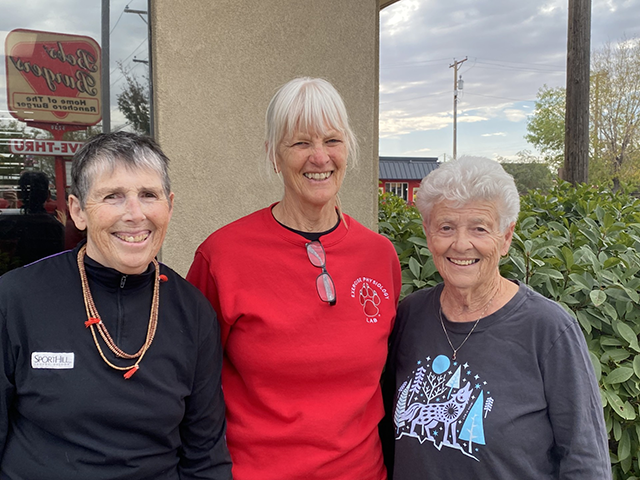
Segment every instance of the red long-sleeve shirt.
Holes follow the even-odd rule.
[[[233,462],[233,473],[236,480],[328,479],[339,480],[382,480],[386,478],[377,427],[383,413],[379,381],[387,353],[387,341],[392,328],[401,285],[399,261],[392,244],[385,238],[367,229],[346,215],[338,228],[320,238],[326,252],[326,268],[336,285],[337,303],[333,306],[321,301],[314,284],[321,270],[310,263],[305,249],[306,239],[278,224],[267,207],[224,227],[211,235],[199,248],[187,278],[207,296],[218,313],[224,350],[223,388],[227,405],[227,439]]]

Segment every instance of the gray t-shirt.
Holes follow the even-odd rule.
[[[516,295],[500,310],[482,319],[458,352],[454,361],[439,318],[441,285],[411,294],[400,304],[392,338],[384,386],[388,416],[380,428],[393,480],[452,480],[469,479],[514,480],[606,480],[612,477],[600,396],[585,340],[577,322],[557,304],[521,285]],[[452,343],[457,349],[469,333],[475,322],[453,323],[443,318]]]

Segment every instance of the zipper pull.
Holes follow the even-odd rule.
[[[121,279],[120,286],[121,289],[124,288],[127,277],[127,275],[123,275]]]

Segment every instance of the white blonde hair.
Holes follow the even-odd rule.
[[[501,231],[505,232],[510,225],[517,221],[520,208],[520,198],[513,177],[506,172],[498,162],[482,157],[463,156],[456,160],[450,161],[442,164],[423,179],[416,195],[416,205],[424,220],[428,224],[430,214],[434,206],[440,202],[445,201],[450,203],[455,207],[460,207],[481,201],[493,203],[497,211]]]

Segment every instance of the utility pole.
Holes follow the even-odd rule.
[[[466,56],[464,60],[456,61],[454,57],[454,63],[448,67],[450,68],[454,68],[454,91],[453,114],[453,160],[457,159],[457,106],[458,90],[459,82],[462,82],[458,78],[458,67],[468,59]]]
[[[574,184],[588,182],[589,143],[589,111],[590,53],[591,5],[591,0],[568,0],[568,7],[567,76],[566,100],[564,179]]]
[[[110,0],[102,0],[101,9],[101,87],[102,129],[103,133],[109,133],[111,129],[110,104],[110,55],[109,46],[110,42],[109,38],[110,32]]]

